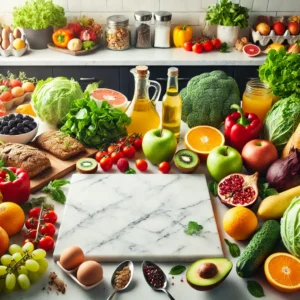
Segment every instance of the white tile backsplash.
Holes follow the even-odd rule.
[[[269,0],[268,5],[268,10],[279,11],[299,11],[300,9],[300,0]]]
[[[106,10],[109,11],[115,12],[116,11],[122,11],[123,9],[123,1],[121,0],[106,0]]]
[[[160,0],[160,10],[165,11],[169,11],[180,12],[184,13],[187,12],[191,12],[200,11],[201,7],[201,0],[184,0],[186,1],[178,0]]]
[[[130,11],[132,12],[140,10],[152,11],[156,11],[159,10],[159,6],[160,2],[159,0],[149,0],[145,1],[137,0],[123,0],[123,11]]]
[[[268,1],[270,0],[254,0],[253,4],[252,11],[259,12],[267,11]]]

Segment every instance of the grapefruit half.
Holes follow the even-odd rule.
[[[260,48],[256,45],[252,44],[248,44],[243,47],[243,52],[250,57],[253,57],[259,55],[261,52]]]

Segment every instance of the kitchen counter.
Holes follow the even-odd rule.
[[[138,49],[134,48],[124,51],[114,51],[102,48],[91,54],[83,56],[74,56],[61,53],[49,49],[41,50],[31,50],[21,57],[0,57],[0,66],[88,66],[133,66],[137,65],[160,66],[170,65],[183,66],[259,66],[265,61],[266,55],[262,54],[257,57],[248,57],[243,53],[236,50],[232,49],[230,53],[221,53],[217,51],[213,51],[209,53],[196,54],[192,52],[188,52],[181,48],[161,49],[154,48],[150,49]]]

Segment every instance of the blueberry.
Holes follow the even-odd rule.
[[[10,130],[9,133],[11,135],[16,135],[17,134],[17,130],[14,128]]]
[[[23,127],[25,128],[23,129],[25,133],[27,133],[31,131],[31,129],[27,127]]]
[[[7,126],[6,125],[3,129],[3,132],[6,134],[8,134],[10,130],[11,129]]]
[[[2,124],[3,127],[8,126],[8,122],[6,121],[5,120]]]
[[[15,127],[16,125],[16,121],[14,120],[10,120],[8,123],[8,125],[11,129]]]
[[[19,130],[24,127],[22,123],[18,123],[16,127],[17,127],[18,131]]]
[[[19,133],[22,134],[24,133],[24,128],[22,127],[23,128],[18,128]]]
[[[16,117],[16,119],[21,120],[23,120],[23,115],[22,114],[18,114]]]
[[[10,114],[9,116],[8,114],[8,119],[10,120],[15,119],[15,115],[14,114]]]
[[[24,119],[24,120],[33,121],[33,118],[29,116],[25,116]]]
[[[8,116],[5,116],[5,118],[4,116],[2,120],[4,121],[7,122],[10,120]]]
[[[29,120],[25,120],[24,122],[23,120],[23,125],[28,127],[30,123],[30,121]]]
[[[36,125],[32,123],[31,123],[27,126],[32,130],[36,128]]]

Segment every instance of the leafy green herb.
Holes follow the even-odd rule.
[[[268,183],[267,183],[265,179],[260,179],[258,180],[258,184],[259,196],[260,196],[262,200],[267,197],[269,196],[278,194],[277,190],[273,188],[270,188]]]
[[[64,144],[65,144],[66,148],[68,148],[72,145],[71,144],[69,140],[66,140]]]
[[[230,53],[228,44],[225,42],[224,41],[221,45],[220,50],[219,48],[219,52],[226,53]]]
[[[22,204],[22,207],[26,214],[30,209],[31,209],[35,207],[40,207],[43,203],[45,208],[46,204],[47,206],[46,202],[47,198],[43,196],[36,198],[32,198],[28,201]]]
[[[215,181],[211,181],[213,182],[210,182],[208,186],[209,190],[209,191],[212,195],[216,197],[217,196],[218,196],[217,190],[218,188],[218,183]]]
[[[1,157],[0,162],[0,168],[3,168],[5,165],[5,163],[3,159]]]
[[[127,174],[136,174],[136,171],[134,169],[130,168],[124,173]]]
[[[50,182],[47,186],[42,189],[42,192],[48,193],[51,197],[54,200],[63,204],[65,203],[66,199],[66,197],[64,193],[61,189],[61,187],[70,183],[69,181],[62,179],[58,180],[55,180]]]
[[[187,228],[183,231],[188,235],[194,235],[194,234],[198,235],[201,231],[203,228],[203,226],[194,221],[190,221],[188,224]]]
[[[247,281],[247,288],[251,295],[258,298],[266,296],[265,295],[262,286],[256,281],[252,280],[248,280],[250,281]]]
[[[172,267],[170,271],[169,272],[170,275],[178,275],[182,273],[186,270],[186,267],[182,265],[177,265],[173,267]]]
[[[230,254],[231,254],[231,256],[235,258],[240,256],[240,249],[238,245],[234,243],[231,243],[229,240],[225,239],[224,239],[226,244],[228,245]]]

